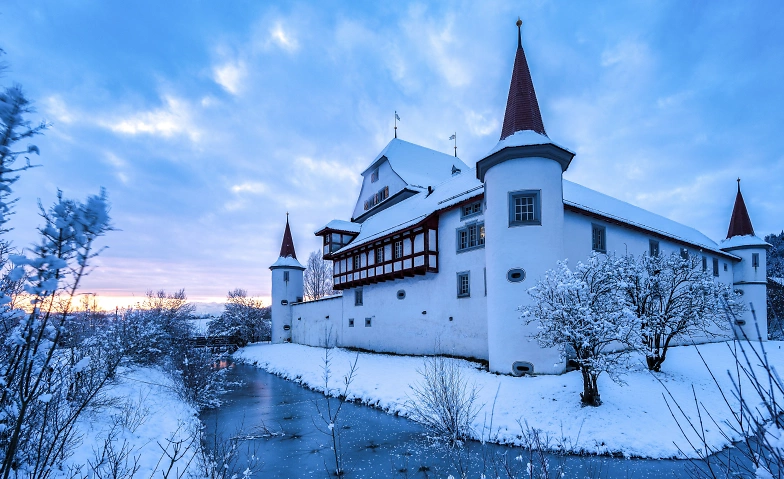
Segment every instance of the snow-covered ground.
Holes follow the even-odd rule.
[[[170,461],[166,454],[172,455],[177,447],[181,456],[174,468],[179,474],[172,473],[169,477],[186,477],[180,475],[188,466],[191,477],[198,477],[195,456],[200,446],[198,433],[200,426],[196,410],[177,396],[174,383],[161,369],[148,367],[144,368],[122,368],[118,371],[117,381],[106,388],[106,396],[113,401],[113,405],[88,412],[79,419],[77,426],[82,442],[63,466],[63,472],[67,478],[69,468],[81,467],[82,476],[93,477],[90,464],[98,464],[108,435],[113,435],[112,450],[115,455],[124,454],[126,458],[121,461],[122,467],[133,468],[135,463],[139,470],[133,477],[140,478],[162,477]],[[108,464],[104,464],[104,473],[108,471]]]
[[[579,395],[582,389],[582,378],[578,371],[556,376],[514,377],[488,373],[475,363],[460,360],[466,377],[480,388],[479,401],[483,406],[474,424],[478,436],[489,432],[483,426],[493,413],[493,432],[501,443],[519,443],[521,431],[520,422],[541,430],[570,451],[585,453],[620,453],[627,456],[658,458],[682,457],[679,448],[694,455],[667,407],[664,384],[686,413],[696,418],[692,385],[699,400],[720,424],[732,416],[693,345],[670,349],[662,372],[654,375],[645,369],[640,356],[640,367],[624,376],[626,385],[614,384],[606,375],[599,378],[599,388],[603,404],[599,407],[581,407]],[[359,353],[356,376],[350,387],[348,396],[392,413],[407,415],[406,402],[411,395],[410,386],[421,379],[417,371],[423,364],[423,358],[365,353]],[[286,378],[297,381],[311,388],[323,391],[323,349],[293,344],[255,344],[236,352],[234,357]],[[733,342],[699,345],[699,350],[708,362],[724,390],[731,397],[732,386],[726,372],[734,363],[730,348]],[[338,387],[357,353],[336,348],[332,355],[330,389]],[[784,342],[765,342],[771,364],[781,369],[784,364]],[[706,421],[707,441],[711,448],[721,448],[729,445],[714,423]]]

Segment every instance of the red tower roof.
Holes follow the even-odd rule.
[[[731,238],[735,236],[755,235],[752,225],[740,188],[740,179],[738,179],[738,189],[734,206],[727,234],[727,238]]]
[[[292,257],[296,260],[296,255],[291,232],[288,219],[288,213],[287,216],[287,221],[282,242],[280,253],[280,257]]]
[[[518,43],[503,125],[500,140],[504,139],[518,131],[531,130],[540,134],[546,135],[530,72],[521,40],[521,29],[522,21],[518,19]]]

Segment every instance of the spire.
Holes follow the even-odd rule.
[[[287,220],[284,234],[280,252],[280,257],[284,258],[287,257],[292,257],[296,260],[296,255],[293,242],[292,235],[290,229],[288,218],[288,212],[287,215]]]
[[[740,178],[737,178],[738,189],[727,235],[728,239],[736,236],[755,235],[752,225],[740,188]]]
[[[534,88],[521,39],[521,30],[522,22],[519,18],[517,22],[518,30],[518,46],[515,58],[512,76],[500,140],[504,139],[518,131],[530,130],[546,136]]]

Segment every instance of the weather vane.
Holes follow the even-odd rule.
[[[450,136],[449,140],[454,140],[454,156],[457,157],[457,152],[456,135],[456,131],[454,134]]]
[[[397,138],[397,124],[396,126],[397,121],[400,121],[400,117],[398,115],[396,111],[395,111],[394,115],[395,119],[394,133],[394,137]]]

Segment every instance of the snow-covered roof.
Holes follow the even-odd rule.
[[[323,228],[319,229],[316,233],[317,235],[321,232],[327,230],[332,230],[353,233],[359,233],[361,228],[361,224],[348,221],[335,219],[326,224]]]
[[[361,230],[358,236],[348,245],[335,253],[339,253],[350,250],[358,246],[403,229],[413,226],[435,211],[449,207],[470,198],[483,194],[484,188],[481,182],[476,178],[473,169],[467,167],[460,173],[446,181],[436,185],[430,195],[425,192],[420,193],[370,217],[361,224]]]
[[[454,166],[464,172],[471,168],[462,161],[456,157],[395,138],[391,141],[373,161],[369,167],[362,173],[363,175],[376,166],[383,157],[388,160],[392,169],[410,186],[415,186],[425,189],[429,186],[434,186],[442,183],[452,176],[452,167]]]
[[[302,269],[304,270],[305,268],[296,258],[289,256],[285,257],[279,257],[277,261],[270,266],[270,269],[288,267]]]
[[[769,247],[771,245],[755,235],[739,235],[720,241],[720,249],[732,249],[740,247],[749,247],[753,246],[764,247]]]
[[[512,147],[538,145],[552,144],[562,149],[574,154],[572,151],[554,142],[548,137],[531,130],[521,130],[499,141],[489,153],[485,157],[489,156],[505,148]]]
[[[719,253],[725,254],[716,242],[697,230],[672,220],[567,180],[563,180],[563,188],[564,204],[614,220],[657,233],[663,236],[695,245]]]
[[[348,245],[336,253],[344,252],[383,236],[405,229],[418,223],[435,211],[447,208],[467,199],[484,194],[484,185],[475,177],[473,169],[468,169],[435,187],[430,195],[422,192],[372,216],[360,225],[359,235]],[[722,255],[735,256],[722,250],[724,242],[721,246],[697,230],[662,216],[567,180],[563,180],[563,193],[565,205],[612,220],[649,231],[668,238],[696,246]]]

